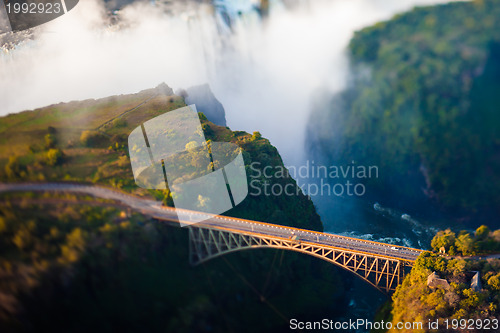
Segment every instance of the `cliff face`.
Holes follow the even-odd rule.
[[[399,203],[404,200],[424,204],[429,197],[451,211],[471,216],[480,212],[498,216],[500,204],[500,136],[500,123],[497,97],[500,90],[499,24],[500,0],[484,0],[417,8],[411,11],[357,32],[349,45],[353,75],[348,90],[330,98],[327,112],[315,112],[311,119],[311,135],[322,148],[321,152],[337,163],[355,161],[361,164],[378,165],[383,176],[371,185],[376,197]]]
[[[40,180],[51,181],[72,180],[113,186],[140,195],[152,195],[166,202],[168,194],[158,191],[148,191],[138,188],[135,184],[128,154],[127,139],[131,131],[150,119],[170,111],[186,106],[185,98],[173,94],[172,89],[164,83],[155,88],[142,91],[136,94],[116,96],[95,100],[77,101],[54,105],[32,111],[27,111],[3,117],[0,129],[0,179],[7,181]],[[277,169],[285,170],[280,155],[267,139],[261,137],[257,132],[252,135],[241,131],[232,131],[224,126],[215,125],[205,114],[200,113],[200,119],[206,139],[216,142],[232,142],[241,147],[247,171],[248,183],[271,186],[275,185],[283,188],[289,184],[291,196],[282,193],[278,195],[253,195],[252,190],[243,203],[227,213],[239,217],[291,225],[322,231],[321,223],[311,200],[300,191],[292,177],[263,177],[263,168],[267,166]],[[212,94],[206,85],[194,90],[202,93],[196,95],[202,100],[201,104],[196,104],[198,111],[206,110],[202,99]],[[62,156],[56,161],[49,161],[56,151]]]
[[[211,90],[208,84],[203,85],[195,86],[186,89],[187,96],[186,94],[185,100],[188,105],[195,104],[197,107],[198,112],[202,112],[208,119],[208,120],[217,125],[222,126],[226,126],[225,110],[223,106],[217,99]]]
[[[267,249],[245,251],[224,256],[197,267],[188,266],[188,229],[170,227],[107,202],[83,196],[27,193],[2,195],[0,209],[0,275],[10,282],[0,285],[0,331],[23,332],[34,328],[41,331],[86,331],[98,327],[137,331],[147,327],[149,331],[202,332],[248,332],[281,330],[288,326],[287,318],[299,317],[318,318],[340,316],[347,305],[343,291],[348,283],[333,266],[310,257],[294,253]],[[173,95],[166,85],[135,94],[59,104],[0,118],[0,178],[2,182],[33,181],[63,181],[92,182],[141,196],[154,197],[169,204],[169,192],[141,190],[135,185],[128,155],[127,138],[129,132],[148,119],[187,105],[182,97]],[[250,195],[227,215],[319,230],[323,229],[312,202],[299,191],[295,196]],[[278,151],[257,133],[234,132],[225,127],[215,125],[199,114],[207,140],[233,142],[242,148],[249,176],[267,165],[284,167]],[[282,185],[297,186],[291,178],[264,179]],[[252,162],[260,162],[251,169]]]

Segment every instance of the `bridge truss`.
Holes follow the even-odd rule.
[[[403,260],[390,257],[334,247],[333,246],[300,241],[268,235],[240,232],[236,233],[228,230],[197,224],[198,225],[189,227],[190,246],[190,264],[196,265],[224,254],[244,249],[261,248],[272,248],[289,250],[308,254],[322,259],[339,266],[355,274],[379,290],[388,294],[394,291],[401,282],[409,268],[413,265],[412,261]]]

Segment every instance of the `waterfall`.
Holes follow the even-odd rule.
[[[297,165],[304,162],[305,128],[316,93],[321,90],[333,93],[343,89],[349,74],[346,47],[354,31],[417,5],[435,3],[441,0],[270,0],[264,2],[269,6],[264,19],[260,14],[260,0],[169,1],[133,2],[111,15],[102,0],[86,0],[79,3],[71,12],[24,35],[0,35],[0,41],[10,38],[22,39],[11,49],[0,48],[0,113],[6,114],[66,101],[137,92],[164,82],[177,89],[208,83],[216,96],[224,106],[228,125],[234,130],[259,131],[277,147],[287,165]]]

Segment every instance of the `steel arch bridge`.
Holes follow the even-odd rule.
[[[74,183],[0,183],[0,193],[21,191],[26,192],[38,191],[45,192],[63,192],[82,193],[108,200],[174,226],[182,225],[189,227],[190,247],[190,264],[197,264],[227,253],[245,249],[260,248],[272,248],[289,250],[304,253],[320,258],[350,271],[381,291],[387,293],[393,292],[402,281],[408,270],[423,250],[388,244],[274,224],[200,212],[183,210],[162,206],[156,201],[137,197],[100,186]],[[178,214],[179,210],[188,220],[180,220]],[[203,223],[192,223],[192,218],[197,221],[203,220]]]
[[[314,256],[341,267],[353,273],[377,289],[388,294],[394,291],[401,282],[408,271],[413,265],[415,261],[347,249],[321,244],[267,235],[237,232],[222,229],[204,225],[189,226],[189,239],[190,264],[196,265],[225,254],[246,249],[269,248],[281,249],[294,251]]]

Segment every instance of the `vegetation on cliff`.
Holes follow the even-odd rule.
[[[436,252],[442,252],[451,255],[457,255],[470,256],[478,254],[496,253],[500,253],[500,229],[492,232],[487,226],[482,225],[472,234],[464,230],[461,231],[457,234],[450,229],[438,232],[432,240],[431,243],[432,249]]]
[[[460,232],[459,235],[467,235],[470,239],[465,247],[461,247],[464,241],[454,237],[450,230],[440,231],[433,240],[433,246],[437,252],[442,246],[448,249],[455,247],[457,252],[466,252],[463,254],[482,254],[484,257],[453,257],[426,251],[420,255],[410,273],[405,278],[392,297],[392,309],[387,319],[391,320],[394,326],[399,322],[419,322],[423,323],[421,332],[433,331],[428,326],[429,322],[439,321],[439,331],[452,331],[452,320],[460,324],[467,322],[466,327],[468,332],[482,331],[480,325],[486,323],[485,319],[498,319],[500,315],[500,259],[495,256],[486,256],[494,249],[498,251],[500,244],[500,230],[492,232],[485,226],[478,228],[473,236],[465,232]],[[431,274],[436,273],[439,283],[433,283]],[[478,282],[474,282],[474,277],[478,272]],[[447,321],[450,329],[445,330]],[[405,330],[410,333],[416,330]]]
[[[381,177],[372,181],[372,195],[412,199],[413,203],[419,198],[433,197],[446,207],[473,213],[490,211],[498,215],[500,204],[500,116],[498,110],[498,96],[500,89],[500,0],[481,0],[468,2],[457,2],[429,7],[421,7],[357,32],[350,43],[349,50],[352,62],[353,76],[348,89],[331,99],[327,111],[313,113],[311,135],[316,136],[323,153],[327,153],[338,163],[355,161],[360,164],[379,165]]]
[[[151,118],[186,105],[182,97],[174,95],[169,88],[162,85],[157,88],[143,91],[137,94],[128,95],[54,105],[1,118],[0,127],[0,180],[12,182],[25,181],[72,181],[92,183],[114,187],[139,196],[154,196],[168,204],[172,204],[170,191],[147,191],[136,186],[130,164],[127,143],[128,134],[135,128]],[[296,196],[248,196],[242,204],[227,213],[229,215],[322,231],[321,222],[309,197],[298,191]],[[257,132],[252,135],[241,131],[234,132],[226,127],[214,125],[200,112],[200,119],[206,139],[213,141],[232,142],[242,148],[249,182],[253,175],[252,170],[256,168],[284,166],[276,148]],[[291,176],[271,179],[284,187],[288,184],[297,185]],[[250,168],[250,164],[255,162],[256,167]]]
[[[343,291],[346,283],[329,264],[290,252],[270,250],[254,250],[227,255],[196,267],[189,266],[188,235],[186,228],[175,228],[133,212],[115,202],[80,195],[45,193],[7,193],[0,196],[0,330],[9,332],[38,331],[167,331],[184,332],[275,331],[288,326],[287,318],[294,316],[313,318],[342,312],[333,305],[345,302]],[[93,183],[110,187],[142,197],[154,197],[166,204],[172,204],[170,191],[142,190],[135,185],[128,155],[127,136],[132,129],[153,117],[185,105],[183,98],[172,94],[163,86],[136,94],[55,105],[0,118],[0,178],[2,182],[46,181],[71,181]],[[310,198],[300,194],[295,196],[249,196],[227,215],[319,230],[323,228]],[[277,150],[258,133],[235,132],[213,124],[201,113],[200,118],[207,140],[233,142],[242,148],[246,165],[258,160],[260,166],[283,164]],[[279,178],[272,181],[296,185],[292,178]]]

